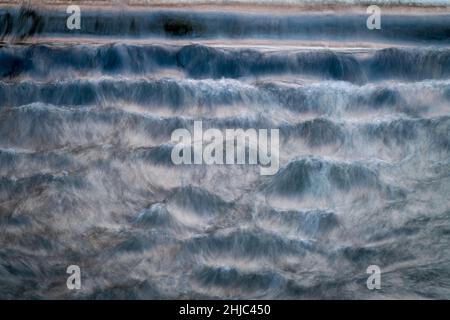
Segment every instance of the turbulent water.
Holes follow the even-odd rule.
[[[188,9],[82,10],[81,30],[67,30],[65,8],[0,8],[0,260],[0,298],[46,299],[50,298],[101,299],[234,298],[293,299],[450,298],[450,14],[448,10],[385,14],[381,30],[366,29],[366,13],[285,12],[270,13]],[[208,128],[280,129],[280,169],[274,176],[262,176],[256,165],[173,165],[171,134],[177,128],[191,128],[195,119]],[[81,267],[82,288],[71,291],[66,285],[68,265]],[[369,290],[366,285],[369,265],[380,266],[381,290]]]

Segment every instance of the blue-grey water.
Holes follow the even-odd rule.
[[[81,30],[67,30],[65,7],[0,7],[0,299],[184,299],[188,298],[303,299],[359,299],[450,298],[450,13],[447,7],[416,13],[412,8],[382,15],[381,30],[368,30],[365,12],[280,12],[184,8],[108,9],[82,8]],[[194,120],[202,120],[205,128],[280,129],[280,169],[274,176],[262,176],[255,165],[173,165],[171,134],[177,128],[191,128]],[[381,290],[368,290],[366,268],[372,264],[381,267]],[[81,290],[69,290],[66,285],[68,265],[81,266]]]

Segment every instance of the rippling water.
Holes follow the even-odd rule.
[[[382,15],[382,30],[367,30],[365,12],[337,13],[269,11],[241,12],[236,10],[170,9],[82,10],[81,30],[67,31],[65,8],[17,8],[0,6],[0,260],[0,298],[164,298],[270,298],[281,299],[328,298],[450,298],[450,12],[444,9]],[[171,134],[177,128],[191,128],[194,120],[202,120],[205,128],[278,128],[280,132],[280,169],[274,176],[261,176],[255,165],[173,165]],[[82,288],[73,292],[66,288],[66,268],[73,264],[81,266]],[[367,266],[378,265],[382,270],[381,290],[367,290]]]

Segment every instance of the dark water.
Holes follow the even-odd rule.
[[[367,30],[365,14],[280,15],[207,12],[194,10],[137,12],[83,12],[81,31],[66,30],[64,10],[0,9],[0,21],[0,175],[0,298],[281,298],[450,298],[450,16],[446,14],[399,14],[382,17],[382,30]],[[206,128],[278,128],[280,132],[280,169],[274,176],[261,176],[256,165],[174,165],[171,160],[171,132],[178,128],[191,128],[194,120],[201,120]],[[66,268],[74,263],[82,269],[82,290],[71,291],[66,288]],[[382,290],[367,290],[367,266],[378,265],[382,272]],[[300,45],[299,41],[322,41],[320,46]]]

